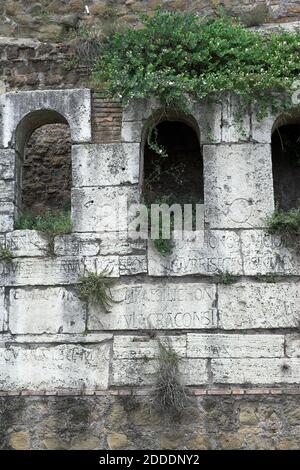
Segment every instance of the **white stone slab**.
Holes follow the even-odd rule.
[[[189,334],[187,336],[187,357],[194,358],[237,357],[235,358],[246,357],[284,357],[284,335],[268,335],[258,334],[254,335],[250,334],[245,335],[237,334]]]
[[[5,111],[3,114],[3,134],[0,146],[5,148],[10,146],[14,139],[15,130],[22,119],[34,111],[54,111],[60,114],[68,123],[70,127],[72,140],[74,142],[89,142],[91,139],[91,101],[90,90],[86,89],[62,89],[60,90],[45,90],[25,91],[11,92],[4,95],[4,106]],[[43,114],[39,114],[40,126],[54,121],[45,116],[43,123]],[[38,118],[35,117],[32,130],[38,126]]]
[[[13,256],[18,257],[28,257],[45,256],[49,255],[49,241],[46,234],[39,232],[35,230],[16,230],[6,235],[6,245],[8,249],[12,252]]]
[[[13,230],[14,226],[14,204],[12,203],[1,203],[0,206],[0,232],[5,232]]]
[[[5,289],[2,287],[0,287],[0,332],[6,331],[7,327],[7,313],[5,299]]]
[[[226,286],[220,285],[218,289],[218,304],[220,319],[220,326],[226,330],[237,329],[262,328],[289,328],[297,326],[300,316],[300,283],[289,282],[271,283],[242,283]]]
[[[72,213],[73,227],[75,232],[125,232],[128,228],[128,208],[137,196],[137,187],[132,186],[116,187],[98,187],[76,188],[72,189]]]
[[[12,334],[28,334],[59,333],[81,333],[85,331],[86,305],[78,299],[78,295],[76,291],[61,287],[47,287],[45,288],[32,288],[10,289],[9,296],[9,328]]]
[[[110,186],[124,184],[124,183],[137,184],[139,180],[140,144],[90,144],[86,145],[76,145],[72,147],[72,161],[73,187],[99,186]]]
[[[14,182],[11,180],[0,180],[0,203],[8,201],[8,202],[13,201],[14,201]]]
[[[62,333],[54,334],[50,333],[40,334],[21,334],[13,335],[9,333],[3,333],[0,337],[0,344],[13,345],[17,343],[42,344],[42,345],[51,344],[71,344],[100,343],[108,341],[113,339],[113,334],[93,333],[88,334],[85,332],[80,334],[66,333]]]
[[[22,389],[54,391],[60,389],[104,389],[108,388],[109,357],[110,343],[105,343],[100,345],[66,345],[31,347],[23,345],[10,346],[6,348],[2,346],[0,356],[0,390],[17,391]]]
[[[14,179],[15,175],[15,151],[11,149],[0,149],[0,180]]]
[[[225,359],[212,359],[211,363],[212,377],[213,383],[220,384],[224,383],[229,384],[233,384],[270,385],[283,383],[290,384],[300,382],[300,359],[296,359],[284,358],[280,359],[274,358],[264,358],[256,359],[252,358],[242,359]]]
[[[147,273],[147,260],[146,255],[130,255],[126,256],[120,256],[120,275],[134,275],[143,273]]]
[[[198,274],[209,275],[227,271],[233,274],[242,274],[242,259],[240,251],[240,246],[239,235],[232,231],[205,231],[204,244],[202,240],[188,241],[175,240],[175,245],[172,254],[164,257],[159,254],[151,242],[149,243],[148,252],[148,273],[152,276],[159,276],[170,275],[179,276],[191,274]]]
[[[295,334],[290,334],[286,335],[285,346],[286,344],[286,355],[289,357],[295,357],[300,358],[300,334],[298,333],[293,333]],[[297,326],[299,330],[299,320]]]
[[[216,288],[214,284],[198,283],[177,283],[164,281],[157,284],[145,283],[123,284],[117,285],[111,289],[112,297],[118,302],[113,305],[111,312],[107,314],[99,307],[89,306],[88,325],[88,330],[129,330],[152,329],[200,329],[215,328],[217,324],[217,314],[215,306],[216,300]]]
[[[22,258],[13,260],[10,264],[0,262],[0,284],[9,286],[40,285],[73,284],[78,282],[79,277],[83,275],[86,271],[99,273],[105,271],[107,276],[114,277],[118,277],[119,273],[119,261],[117,256],[78,258],[73,257],[57,258],[45,258],[41,259],[35,258]]]
[[[123,121],[122,124],[121,134],[121,138],[122,142],[129,143],[136,143],[140,144],[142,141],[142,134],[145,122],[146,121]]]
[[[270,144],[261,145],[248,143],[246,144],[220,145],[203,145],[205,192],[205,220],[211,228],[242,228],[265,227],[267,216],[271,215],[274,210],[273,185],[271,154]]]
[[[288,247],[279,237],[271,235],[262,230],[253,230],[249,231],[245,230],[240,232],[241,240],[241,248],[243,257],[244,269],[245,275],[254,276],[252,275],[272,273],[287,275],[300,275],[300,253],[298,248]]]
[[[250,137],[250,113],[246,112],[241,112],[244,104],[242,99],[240,97],[233,95],[223,95],[222,100],[222,139],[221,137],[222,142],[230,143],[234,143],[244,141],[248,141]]]
[[[123,336],[115,335],[113,345],[113,357],[116,359],[141,359],[145,358],[152,359],[157,358],[159,354],[159,342],[167,347],[171,347],[179,357],[186,357],[186,335],[174,336],[162,336],[152,339],[148,336]]]
[[[55,237],[54,253],[58,256],[96,256],[100,254],[100,242],[99,237],[95,234],[73,234],[69,235],[64,235]]]
[[[155,382],[155,374],[158,368],[158,361],[149,359],[113,359],[112,378],[112,385],[117,386],[126,386],[153,385]],[[179,364],[179,371],[183,385],[200,385],[208,383],[207,362],[205,359],[182,359]]]

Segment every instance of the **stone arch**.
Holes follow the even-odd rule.
[[[165,147],[168,155],[167,159],[159,161],[162,163],[165,176],[164,181],[160,181],[162,192],[164,185],[171,184],[172,190],[176,192],[175,197],[182,198],[182,203],[186,203],[190,202],[184,196],[184,190],[188,189],[198,202],[203,202],[204,196],[203,159],[200,144],[200,131],[198,122],[191,114],[187,114],[174,110],[159,109],[152,114],[145,124],[142,131],[140,169],[140,191],[145,193],[145,182],[147,179],[147,174],[151,169],[150,159],[154,162],[156,158],[155,153],[149,147],[149,136],[155,128],[158,132],[157,139],[159,144]],[[182,184],[176,184],[176,181],[171,182],[174,177],[173,168],[177,173],[176,164],[178,169],[182,163]],[[172,174],[168,174],[168,165]]]
[[[41,130],[46,126],[46,135],[54,132],[54,140],[58,140],[59,133],[55,125],[62,125],[70,132],[70,127],[68,121],[63,115],[52,109],[40,109],[27,113],[18,124],[14,136],[16,161],[15,164],[15,189],[16,215],[20,214],[24,208],[28,210],[32,210],[37,208],[33,202],[39,200],[39,206],[41,210],[50,209],[59,207],[53,207],[49,202],[49,197],[48,190],[50,185],[54,186],[59,194],[57,195],[58,199],[61,195],[61,185],[58,178],[59,172],[51,167],[51,161],[45,169],[45,162],[46,146],[42,149],[34,167],[30,168],[27,164],[27,171],[24,170],[25,161],[28,156],[26,149],[28,143],[37,130]],[[68,150],[65,163],[71,168],[71,141],[69,141]],[[71,191],[71,171],[69,171],[67,186]],[[43,187],[40,195],[37,188],[39,182]],[[29,198],[27,192],[32,192]],[[70,133],[66,134],[70,139]],[[33,180],[29,185],[30,178]],[[47,184],[45,179],[47,175]],[[71,192],[68,197],[71,198]]]
[[[300,207],[300,115],[294,111],[289,114],[281,114],[275,121],[272,130],[272,138],[271,142],[272,152],[272,166],[275,204],[280,208],[284,210],[288,210],[296,207]]]

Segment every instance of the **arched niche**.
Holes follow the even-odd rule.
[[[140,180],[142,194],[147,203],[161,202],[167,196],[167,202],[184,204],[191,203],[203,203],[204,195],[203,161],[200,143],[200,133],[198,124],[193,116],[174,111],[160,111],[153,114],[144,127],[142,136],[141,171]],[[162,150],[168,156],[163,156],[158,150]]]
[[[62,209],[71,197],[71,138],[69,124],[65,117],[56,111],[48,109],[42,109],[33,111],[24,116],[17,126],[15,133],[16,173],[16,213],[17,217],[24,211],[34,214],[43,213],[46,209],[55,210]]]
[[[280,209],[287,210],[300,206],[300,114],[292,113],[289,115],[281,115],[275,122],[272,131],[272,163],[273,179],[275,203]]]

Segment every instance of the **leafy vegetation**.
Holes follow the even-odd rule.
[[[294,80],[298,78],[300,70],[300,33],[285,32],[264,34],[249,30],[237,21],[222,14],[218,18],[207,20],[196,15],[179,12],[165,12],[157,11],[153,17],[142,16],[143,27],[138,29],[127,28],[113,33],[100,45],[101,52],[93,62],[92,69],[95,82],[104,86],[111,96],[125,102],[137,98],[158,97],[165,106],[185,107],[188,96],[200,100],[208,96],[219,97],[225,92],[232,92],[242,97],[247,106],[250,102],[258,103],[262,108],[270,101],[270,96],[265,92],[285,92],[290,96]],[[272,103],[276,105],[278,95],[274,93]]]
[[[4,247],[0,247],[0,261],[2,261],[6,263],[11,263],[13,258],[13,254],[12,253],[8,248]]]
[[[16,223],[16,229],[25,230],[25,229],[32,230],[36,230],[44,232],[55,235],[59,235],[64,234],[71,233],[72,229],[71,215],[70,211],[63,210],[59,211],[52,211],[48,208],[43,215],[33,216],[30,212],[26,212],[22,214],[19,218]]]
[[[288,244],[294,245],[299,239],[300,231],[300,207],[296,208],[293,208],[287,211],[277,208],[272,215],[272,216],[267,219],[267,224],[269,233],[274,234],[281,236],[284,241]]]
[[[106,272],[96,273],[90,272],[84,276],[80,278],[79,291],[80,298],[85,301],[93,305],[99,305],[103,308],[106,313],[110,312],[113,305],[117,301],[113,299],[110,290],[113,284],[113,279],[106,277]]]

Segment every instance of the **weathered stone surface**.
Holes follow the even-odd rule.
[[[300,359],[292,358],[284,358],[280,359],[274,358],[264,358],[256,359],[252,358],[234,359],[225,359],[212,359],[211,366],[212,374],[214,383],[243,384],[270,384],[268,385],[283,383],[291,384],[300,382]]]
[[[145,283],[125,284],[117,285],[111,289],[112,297],[118,302],[113,305],[109,315],[102,311],[100,307],[89,306],[88,325],[88,330],[119,330],[160,329],[192,329],[213,328],[217,326],[217,318],[215,305],[216,299],[216,288],[214,284],[196,283],[177,283],[164,281],[164,283],[149,284]]]
[[[294,334],[290,334],[286,335],[286,355],[289,357],[296,357],[300,358],[300,336],[299,332]],[[299,321],[298,319],[298,324],[296,325],[299,329]],[[299,316],[298,314],[298,318],[299,320]]]
[[[76,145],[72,147],[72,159],[73,187],[99,186],[112,186],[126,183],[137,184],[139,180],[139,172],[140,148],[139,144],[91,144],[87,145]]]
[[[120,275],[134,275],[143,273],[147,273],[147,260],[146,255],[130,255],[126,256],[120,256]]]
[[[1,346],[0,365],[0,390],[19,390],[24,389],[37,390],[80,389],[85,387],[89,389],[106,389],[108,385],[109,353],[110,346],[108,342],[100,345],[73,345],[41,346],[33,349],[27,346],[21,345],[5,347],[3,343]]]
[[[68,90],[43,90],[11,92],[4,95],[5,112],[3,115],[3,136],[0,146],[5,148],[10,146],[14,138],[14,133],[17,126],[26,115],[27,117],[26,122],[23,132],[25,133],[36,128],[37,121],[40,125],[53,122],[57,122],[57,117],[53,117],[48,111],[54,111],[64,118],[70,126],[72,138],[73,142],[89,142],[91,138],[91,125],[90,121],[91,111],[90,89],[70,89]],[[40,111],[39,115],[32,114],[31,120],[27,115],[35,111]]]
[[[242,259],[239,244],[239,235],[232,231],[210,231],[206,231],[204,235],[204,245],[202,239],[191,241],[174,240],[175,245],[171,255],[164,257],[159,254],[153,245],[149,242],[148,255],[148,269],[149,275],[156,276],[166,276],[171,275],[178,276],[190,274],[217,274],[219,271],[224,272],[228,271],[234,274],[242,274]]]
[[[222,124],[221,128],[222,134],[222,142],[231,143],[235,143],[243,141],[248,141],[250,137],[250,114],[246,113],[239,119],[237,118],[240,114],[242,104],[240,99],[236,96],[232,95],[225,95],[222,99]]]
[[[122,126],[121,136],[122,142],[127,143],[137,143],[137,144],[141,143],[142,139],[142,133],[145,122],[143,121],[123,121]]]
[[[243,258],[244,270],[244,274],[248,276],[271,273],[287,275],[300,275],[300,254],[297,246],[293,247],[287,247],[285,243],[277,236],[271,235],[263,230],[245,230],[240,232],[241,240],[241,247]]]
[[[6,328],[7,320],[7,313],[5,301],[5,291],[3,287],[0,287],[0,332],[4,331],[8,328]]]
[[[156,339],[152,339],[148,336],[123,336],[115,335],[113,345],[113,357],[117,359],[144,359],[142,358],[152,359],[157,358],[159,354],[159,342],[167,347],[171,347],[179,357],[185,357],[187,350],[187,342],[186,335],[174,336],[164,336]]]
[[[13,230],[14,226],[14,204],[12,203],[1,203],[0,208],[0,232],[7,232]]]
[[[226,286],[219,285],[218,298],[218,305],[220,317],[220,327],[226,329],[271,328],[288,328],[297,326],[299,321],[300,309],[300,287],[299,283],[290,283],[286,282],[274,283],[245,283],[247,282]]]
[[[125,232],[128,228],[128,219],[127,210],[132,201],[133,203],[137,195],[137,190],[135,186],[129,187],[126,186],[122,187],[98,187],[76,188],[72,190],[72,218],[75,232]]]
[[[112,385],[118,386],[151,385],[155,382],[155,375],[158,368],[158,364],[157,360],[146,357],[142,359],[113,359],[112,378]],[[180,374],[185,385],[206,384],[208,381],[207,368],[205,359],[182,359],[179,364]]]
[[[11,149],[0,149],[0,180],[2,180],[13,179],[15,175],[14,171],[15,169],[15,151]]]
[[[9,333],[2,333],[1,340],[7,344],[14,344],[12,343],[21,344],[27,343],[34,344],[67,344],[65,343],[74,344],[99,343],[113,339],[113,334],[93,333],[88,333],[84,332],[79,334],[67,333],[58,333],[56,334],[52,333],[30,334],[19,334],[13,335]]]
[[[49,241],[46,234],[44,234],[35,230],[16,230],[6,235],[6,244],[7,248],[11,251],[14,257],[26,257],[47,256],[49,253]]]
[[[86,305],[78,299],[78,295],[72,290],[61,287],[34,288],[11,289],[9,293],[9,328],[12,334],[25,334],[60,333],[82,333],[85,329]]]
[[[19,432],[14,432],[10,435],[9,439],[9,443],[10,447],[16,450],[29,450],[30,448],[30,441],[29,432],[27,431],[17,431]]]
[[[252,140],[259,143],[271,143],[273,127],[275,123],[277,115],[276,117],[270,108],[267,111],[267,115],[262,118],[259,117],[258,110],[254,107],[252,110],[251,120],[252,124]]]
[[[220,334],[187,334],[187,357],[203,358],[228,357],[284,357],[284,335],[251,335],[240,335],[232,334],[228,335]]]
[[[108,435],[107,440],[109,448],[109,449],[113,450],[117,450],[122,449],[127,447],[129,443],[127,436],[123,433],[115,433],[115,432]]]
[[[100,246],[101,240],[94,234],[72,234],[70,235],[64,235],[55,237],[54,249],[54,253],[59,256],[96,256],[100,254]]]
[[[105,271],[107,276],[118,277],[119,273],[119,261],[117,256],[108,256],[104,257],[96,257],[80,258],[76,257],[54,258],[45,258],[41,259],[35,258],[24,258],[16,259],[11,263],[0,262],[0,283],[7,286],[40,285],[71,284],[77,283],[80,276],[87,272],[100,272]]]
[[[14,182],[11,180],[0,180],[0,202],[7,202],[14,201]]]
[[[274,211],[272,175],[271,150],[270,145],[259,145],[251,143],[246,144],[224,145],[207,145],[203,147],[205,189],[205,220],[211,228],[231,228],[264,227],[266,223],[266,217]]]

